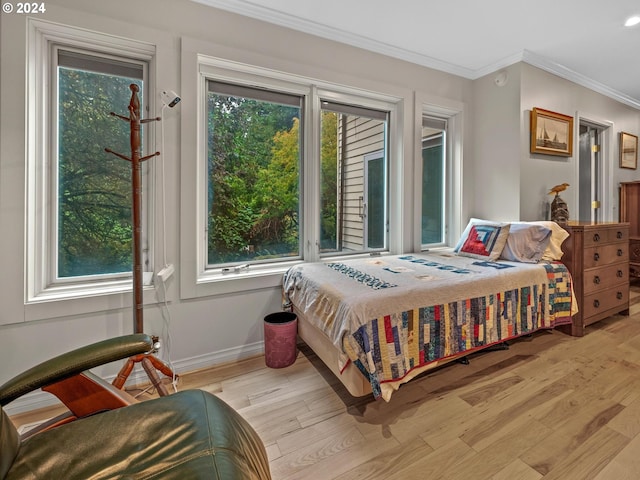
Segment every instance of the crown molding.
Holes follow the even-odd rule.
[[[546,58],[524,49],[522,60],[524,62],[594,91],[615,100],[619,102],[640,110],[640,101],[609,87],[586,76],[570,69],[562,65],[551,61]]]
[[[523,52],[520,52],[513,55],[504,58],[496,62],[481,68],[473,71],[473,74],[469,78],[473,80],[480,78],[512,65],[523,61]]]
[[[570,69],[527,50],[502,59],[495,63],[475,70],[430,57],[410,50],[397,47],[366,37],[332,27],[315,23],[306,19],[283,13],[249,1],[231,0],[191,0],[194,2],[281,26],[384,55],[472,80],[479,78],[519,62],[524,62],[594,91],[636,109],[640,109],[640,101]]]
[[[194,2],[227,11],[323,38],[340,43],[349,45],[369,51],[448,73],[470,79],[474,76],[473,70],[412,51],[387,44],[383,42],[329,26],[323,25],[292,15],[286,14],[251,2],[232,0],[191,0]]]

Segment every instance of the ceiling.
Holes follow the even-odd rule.
[[[640,25],[624,27],[625,20],[632,15],[640,15],[640,2],[636,0],[615,0],[607,2],[600,0],[430,0],[318,0],[193,0],[200,3],[380,53],[471,79],[478,78],[520,61],[529,63],[640,109]]]

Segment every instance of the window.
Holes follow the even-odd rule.
[[[413,239],[413,249],[417,251],[444,246],[453,246],[459,238],[468,218],[463,201],[463,164],[462,160],[463,144],[464,104],[458,102],[433,97],[417,92],[415,107],[417,112],[415,128],[417,138],[421,140],[416,146],[415,202],[414,219],[416,226]]]
[[[318,260],[331,257],[389,251],[390,212],[391,145],[399,143],[392,127],[400,99],[328,84],[319,85],[314,80],[198,55],[201,88],[195,108],[199,110],[201,141],[198,147],[199,161],[194,169],[189,164],[183,165],[183,178],[197,178],[196,207],[198,214],[195,251],[198,256],[195,269],[181,271],[183,283],[195,280],[195,284],[184,283],[181,292],[187,296],[197,296],[204,292],[229,292],[242,290],[231,282],[209,289],[203,284],[235,279],[247,289],[265,286],[252,280],[269,275],[278,283],[284,269],[293,262]],[[187,263],[191,251],[185,247],[183,265]],[[193,200],[186,190],[183,206]],[[186,141],[183,157],[192,153]],[[183,228],[189,228],[189,219],[183,219]],[[185,233],[182,238],[187,242],[194,241]]]
[[[321,229],[321,255],[340,253],[358,252],[387,249],[387,124],[388,112],[341,104],[322,100],[321,133],[321,209],[320,213]]]
[[[209,267],[246,262],[261,263],[300,257],[300,174],[302,97],[279,92],[208,81],[207,106],[207,174],[208,178],[207,225],[207,261]]]
[[[147,118],[150,86],[148,71],[155,55],[155,46],[37,20],[29,19],[29,28],[27,160],[27,200],[26,265],[27,282],[26,303],[31,303],[130,291],[132,254],[131,164],[105,151],[105,147],[130,157],[130,124],[112,116],[111,112],[127,117],[132,84],[138,85],[143,117]],[[152,268],[149,205],[154,195],[150,180],[153,162],[144,162],[142,169],[144,199],[142,219],[145,262]],[[147,128],[142,128],[143,154],[147,151],[151,135]]]
[[[54,140],[57,147],[52,153],[52,162],[57,172],[52,178],[52,236],[55,253],[52,257],[52,281],[82,277],[130,272],[132,263],[131,168],[130,163],[104,152],[105,146],[129,156],[131,151],[129,140],[129,123],[115,119],[109,112],[116,112],[124,115],[131,96],[130,84],[138,84],[142,102],[144,98],[144,64],[126,59],[100,56],[56,46],[53,51],[57,58],[56,95],[52,106],[57,118]],[[143,167],[143,178],[148,167],[146,162]]]
[[[423,246],[430,245],[437,245],[445,243],[445,213],[446,157],[446,120],[428,116],[423,116],[422,123],[422,199],[421,242]]]

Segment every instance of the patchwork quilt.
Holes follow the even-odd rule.
[[[439,360],[480,349],[541,329],[547,329],[569,322],[576,310],[570,273],[562,263],[528,264],[504,261],[494,262],[459,256],[446,250],[442,252],[381,257],[299,265],[291,268],[283,278],[284,308],[295,305],[296,309],[327,335],[348,360],[354,363],[371,383],[374,396],[380,397],[386,383],[401,380],[416,368]]]

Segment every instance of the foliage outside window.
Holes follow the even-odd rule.
[[[207,265],[211,267],[248,262],[261,263],[302,258],[301,240],[304,230],[301,220],[303,201],[310,201],[301,189],[302,180],[301,165],[310,166],[315,159],[302,157],[306,127],[303,121],[304,97],[280,92],[207,80],[207,168],[208,174],[207,197]],[[379,250],[386,247],[387,214],[387,163],[386,158],[387,112],[323,101],[320,115],[320,179],[316,179],[320,193],[320,210],[313,215],[319,223],[319,246],[321,255]]]
[[[109,112],[115,112],[126,115],[131,92],[128,85],[136,83],[143,95],[143,65],[139,62],[97,56],[70,50],[58,49],[57,87],[57,181],[55,186],[57,211],[54,216],[57,220],[54,235],[56,239],[56,278],[69,278],[130,272],[132,259],[131,182],[131,164],[104,152],[105,146],[129,156],[129,124],[115,119]]]
[[[300,159],[302,98],[296,96],[210,81],[208,85],[207,105],[208,143],[208,265],[215,265],[249,261],[255,262],[300,256],[300,224]]]

